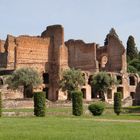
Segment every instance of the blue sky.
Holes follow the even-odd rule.
[[[5,39],[7,34],[11,34],[15,36],[24,34],[33,35],[40,35],[43,30],[45,30],[46,26],[54,24],[63,24],[65,31],[65,40],[72,39],[81,39],[87,42],[94,42],[98,43],[102,45],[104,41],[106,35],[112,27],[114,27],[119,36],[125,46],[129,35],[133,35],[135,39],[137,46],[140,51],[140,0],[0,0],[0,38]]]

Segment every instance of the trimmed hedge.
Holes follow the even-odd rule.
[[[96,102],[98,103],[94,103],[88,106],[89,111],[93,114],[91,115],[98,116],[102,115],[103,111],[104,111],[105,107],[104,103],[100,102]]]
[[[122,110],[124,113],[140,113],[140,106],[132,106],[128,107],[123,107]]]
[[[73,91],[72,94],[72,107],[73,115],[77,116],[81,116],[83,113],[83,95],[81,91]]]
[[[46,103],[45,92],[35,92],[34,95],[34,115],[40,117],[44,117],[46,112]]]
[[[114,93],[114,111],[118,116],[121,112],[121,105],[122,107],[121,103],[122,93],[121,92],[118,92]]]
[[[2,115],[2,95],[0,91],[0,118]]]

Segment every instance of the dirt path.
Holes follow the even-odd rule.
[[[118,120],[110,119],[94,119],[95,121],[106,122],[128,122],[132,123],[130,122],[135,123],[140,123],[140,120],[122,120],[116,119]]]

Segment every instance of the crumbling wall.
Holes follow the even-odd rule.
[[[49,74],[49,90],[48,99],[53,100],[55,100],[54,101],[58,99],[59,88],[60,72],[61,68],[60,61],[62,62],[64,59],[62,58],[66,58],[65,56],[63,57],[63,53],[60,53],[61,51],[66,52],[66,50],[64,44],[64,30],[62,26],[60,25],[56,25],[52,26],[48,26],[46,30],[41,34],[41,37],[45,38],[48,37],[50,38],[50,46],[48,52],[48,70],[47,70]]]
[[[127,68],[126,61],[126,55],[124,46],[123,46],[121,41],[118,39],[119,38],[113,35],[108,35],[108,43],[107,47],[108,61],[107,66],[109,71],[120,72],[120,71],[122,72],[126,72]]]
[[[4,47],[5,41],[4,40],[0,40],[0,53],[1,53],[5,52],[5,48]]]
[[[15,69],[15,46],[16,48],[15,37],[14,36],[8,35],[5,43],[5,51],[7,54],[7,69]]]
[[[80,40],[70,40],[66,42],[65,43],[68,48],[68,63],[70,67],[78,68],[79,69],[84,70],[88,70],[93,72],[98,70],[98,65],[96,59],[96,44],[94,43],[87,44]]]
[[[48,63],[48,50],[50,43],[50,39],[48,38],[35,37],[25,36],[20,36],[15,39],[16,46],[15,49],[16,53],[15,60],[15,67],[17,68],[25,66],[33,67],[37,69],[39,72],[44,71],[45,71],[45,65],[47,61]]]
[[[5,41],[1,40],[0,41],[0,68],[5,68],[7,65],[7,53],[5,51],[4,44],[5,46]]]

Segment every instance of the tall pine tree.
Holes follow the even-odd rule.
[[[136,46],[135,41],[133,36],[129,36],[127,42],[127,57],[130,61],[131,60],[138,57],[138,51],[136,47],[135,48],[135,44]]]

